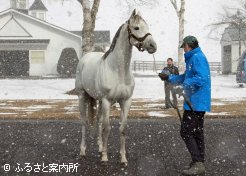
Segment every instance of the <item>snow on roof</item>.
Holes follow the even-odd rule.
[[[80,35],[76,35],[76,34],[67,30],[52,24],[37,18],[29,15],[27,14],[22,13],[14,9],[7,9],[7,10],[0,12],[0,16],[4,15],[8,13],[15,13],[19,15],[23,16],[36,21],[43,24],[55,29],[58,30],[62,31],[70,35],[80,38],[82,41],[82,37]]]
[[[233,27],[229,27],[227,28],[226,28],[222,37],[221,41],[239,41],[240,38],[241,41],[245,41],[246,39],[246,28],[241,28],[240,31],[239,30],[238,28]],[[240,34],[239,36],[239,31],[240,33]]]
[[[110,42],[110,31],[106,30],[97,30],[99,31],[94,31],[95,41],[95,43],[100,44],[108,44],[109,46]],[[82,31],[70,31],[73,33],[77,35],[83,36],[82,35]]]

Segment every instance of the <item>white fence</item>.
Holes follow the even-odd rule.
[[[156,64],[154,64],[154,61],[134,61],[132,64],[132,70],[137,71],[155,71],[156,68],[157,72],[159,70],[161,70],[167,65],[165,61],[156,61]],[[215,71],[219,73],[221,73],[221,62],[209,62],[210,68],[211,71]],[[174,62],[174,66],[175,65],[178,63]]]

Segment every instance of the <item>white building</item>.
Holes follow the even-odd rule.
[[[82,47],[82,36],[75,33],[64,29],[49,23],[46,21],[46,15],[47,9],[44,5],[41,0],[35,0],[29,9],[29,4],[28,0],[11,0],[11,8],[7,10],[0,12],[0,76],[41,76],[57,74],[57,64],[63,50],[67,48],[73,48],[75,51],[79,59],[82,54],[81,45]],[[108,37],[106,40],[107,46],[111,42]],[[109,31],[105,32],[109,34]]]
[[[222,72],[223,74],[236,73],[237,71],[237,66],[241,55],[245,49],[246,33],[246,28],[238,29],[234,27],[230,27],[226,28],[222,36],[221,43],[221,47],[222,55],[221,53]],[[241,54],[239,54],[239,41],[241,41]]]

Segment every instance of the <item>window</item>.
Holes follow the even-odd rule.
[[[38,17],[39,19],[44,20],[45,20],[45,14],[41,12],[39,12]]]
[[[31,64],[44,64],[45,62],[45,52],[43,51],[31,51],[30,54]]]
[[[17,0],[17,8],[22,9],[26,9],[27,7],[26,0]]]
[[[227,54],[231,54],[231,45],[226,45],[228,46],[224,46],[224,52]]]
[[[43,12],[32,11],[31,14],[31,16],[33,16],[39,19],[44,20],[45,20],[45,13]]]
[[[31,16],[37,17],[37,13],[35,12],[31,12]]]

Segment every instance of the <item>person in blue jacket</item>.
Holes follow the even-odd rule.
[[[204,160],[205,151],[204,136],[204,117],[205,113],[210,111],[211,105],[211,83],[210,70],[208,62],[206,57],[199,46],[198,40],[193,36],[188,36],[183,39],[183,43],[181,48],[183,48],[185,53],[184,55],[185,59],[186,67],[184,74],[178,75],[170,75],[161,73],[160,76],[162,80],[165,80],[175,85],[181,85],[186,96],[191,105],[191,109],[185,100],[184,103],[184,110],[183,117],[181,123],[181,128],[180,132],[181,136],[185,143],[191,155],[192,161],[189,166],[185,167],[183,171],[183,175],[196,175],[205,173]]]

